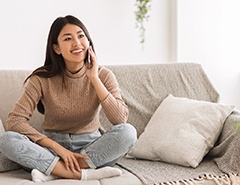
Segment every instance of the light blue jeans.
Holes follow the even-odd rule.
[[[99,131],[83,134],[76,135],[68,134],[64,134],[49,132],[44,132],[48,137],[57,142],[70,151],[80,153],[89,157],[86,161],[90,168],[97,168],[105,166],[112,166],[116,164],[117,160],[124,156],[130,149],[136,141],[137,137],[135,128],[129,124],[125,123],[123,124],[115,125],[110,128],[107,132],[101,135]],[[47,148],[42,147],[39,145],[33,142],[26,136],[15,132],[8,131],[3,134],[0,139],[0,151],[7,157],[13,161],[28,169],[37,169],[47,175],[50,175],[53,169],[60,158],[54,152]]]

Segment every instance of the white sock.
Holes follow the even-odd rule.
[[[120,176],[122,173],[122,171],[120,169],[111,167],[102,167],[104,168],[94,169],[82,169],[82,176],[81,180],[99,180],[104,178],[108,178],[116,176]]]
[[[38,170],[37,169],[33,169],[31,173],[32,178],[32,182],[33,181],[36,183],[40,182],[44,182],[56,179],[58,178],[57,176],[49,175],[49,176],[44,174]]]

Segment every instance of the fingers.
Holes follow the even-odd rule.
[[[73,155],[74,156],[64,159],[63,158],[65,165],[66,169],[69,170],[74,171],[72,172],[81,171],[81,169],[77,160],[75,156]]]
[[[81,171],[79,164],[76,158],[74,157],[71,165],[70,166],[72,171],[75,172],[75,168],[77,171]]]
[[[69,163],[67,159],[68,158],[64,159],[63,159],[65,166],[66,169],[69,170]]]
[[[81,171],[81,167],[80,167],[78,159],[87,159],[88,157],[88,156],[77,153],[73,153],[73,155],[72,156],[68,156],[68,158],[63,159],[65,164],[66,169],[69,170],[73,171],[74,173],[77,169],[77,171]]]
[[[88,50],[90,57],[90,58],[92,65],[96,63],[96,56],[91,46],[90,46]]]

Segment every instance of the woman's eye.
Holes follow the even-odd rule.
[[[80,34],[79,37],[82,38],[86,36],[84,34]]]
[[[72,39],[69,37],[68,37],[64,39],[64,41],[68,41]]]

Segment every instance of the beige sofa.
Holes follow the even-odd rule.
[[[218,102],[219,96],[204,72],[201,65],[192,63],[167,63],[165,64],[126,65],[107,66],[116,74],[121,90],[122,95],[128,106],[130,111],[129,122],[135,126],[138,132],[138,137],[142,134],[145,128],[155,111],[164,99],[170,94],[172,94],[177,97],[183,97],[191,99],[213,102]],[[152,185],[158,183],[166,184],[171,182],[171,184],[200,184],[210,185],[219,182],[226,184],[231,184],[238,183],[238,167],[231,168],[231,166],[227,168],[221,167],[221,160],[224,160],[225,155],[220,155],[223,146],[222,142],[229,142],[226,138],[238,138],[238,132],[232,131],[220,135],[213,149],[210,153],[212,158],[217,160],[212,160],[220,170],[218,171],[203,171],[208,168],[201,169],[201,165],[195,169],[190,167],[183,168],[178,165],[154,161],[133,159],[122,159],[116,167],[122,169],[123,173],[121,176],[113,178],[103,179],[99,181],[86,181],[66,180],[62,179],[38,184],[64,185],[62,184],[95,185],[140,185],[145,184]],[[30,74],[30,70],[0,70],[0,118],[4,125],[9,112],[20,95],[23,89],[23,80]],[[1,168],[0,176],[1,184],[8,185],[26,185],[35,183],[31,179],[30,173],[19,168],[19,166],[0,155],[0,170]],[[34,112],[34,114],[30,121],[33,126],[41,131],[41,124],[43,117],[38,112]],[[228,122],[231,122],[240,120],[240,115],[238,111],[234,110]],[[107,129],[110,125],[101,111],[101,116],[102,130]],[[231,148],[227,148],[225,152],[227,155],[235,146]],[[228,131],[234,128],[224,128],[228,126],[223,126],[223,130],[226,129]],[[182,171],[187,170],[181,175],[178,171]],[[174,173],[179,173],[175,178],[173,175]],[[231,158],[228,164],[233,163]],[[196,170],[200,169],[201,174]],[[157,173],[160,168],[161,172]]]

